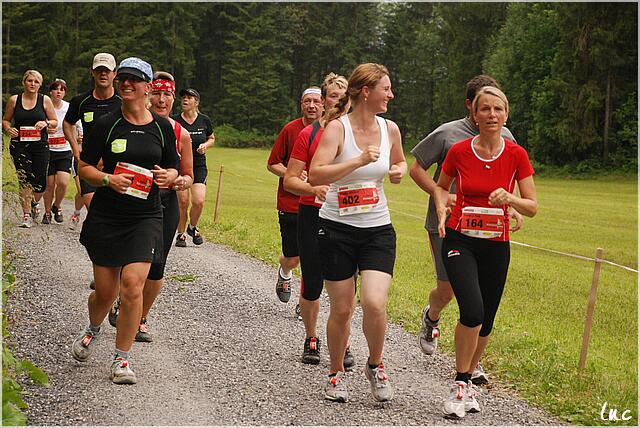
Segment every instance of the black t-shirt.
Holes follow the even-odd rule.
[[[189,133],[192,141],[192,145],[194,166],[199,166],[206,165],[206,156],[197,152],[198,147],[203,143],[205,143],[207,139],[213,132],[213,126],[210,118],[204,114],[198,113],[194,122],[190,124],[183,118],[181,114],[171,117],[180,123]]]
[[[93,97],[93,89],[76,96],[71,99],[67,113],[64,120],[69,123],[75,125],[78,120],[81,120],[84,136],[88,135],[97,119],[106,114],[115,110],[119,110],[121,105],[121,98],[115,93],[111,98],[103,100],[99,100]]]
[[[119,161],[128,163],[151,170],[156,164],[164,168],[179,169],[179,158],[176,148],[176,140],[172,125],[167,119],[152,113],[153,121],[144,125],[133,125],[124,119],[120,108],[99,118],[95,121],[91,131],[84,139],[83,150],[80,157],[82,161],[95,166],[102,158],[104,172],[111,174]],[[156,214],[160,209],[160,202],[158,186],[154,183],[146,200],[125,194],[120,194],[107,187],[98,188],[92,201],[91,210],[95,209],[111,213],[115,216],[134,217],[145,217]]]

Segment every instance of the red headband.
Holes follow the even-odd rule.
[[[157,79],[152,81],[152,91],[166,91],[172,93],[175,97],[175,82],[169,80],[161,79]]]

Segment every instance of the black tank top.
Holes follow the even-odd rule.
[[[19,131],[21,126],[28,126],[32,127],[39,121],[43,121],[47,119],[46,113],[44,107],[44,94],[37,94],[37,101],[35,106],[30,110],[24,110],[22,103],[22,94],[19,94],[17,97],[13,120],[14,122],[14,127]],[[48,140],[46,127],[41,130],[41,141],[46,142]],[[19,137],[14,140],[19,142]]]

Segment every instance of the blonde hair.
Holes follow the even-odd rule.
[[[344,76],[331,72],[325,76],[324,80],[321,86],[321,94],[323,98],[326,98],[327,93],[329,86],[336,86],[340,89],[346,89],[348,86],[348,80]]]
[[[36,70],[31,69],[24,72],[22,80],[23,85],[28,77],[28,76],[32,76],[36,78],[40,84],[41,86],[43,82],[43,77],[41,73]]]
[[[490,86],[486,86],[481,88],[477,91],[475,96],[472,102],[472,111],[474,115],[477,113],[478,104],[479,100],[482,95],[492,95],[499,98],[503,102],[505,106],[505,110],[508,117],[509,111],[509,103],[507,98],[505,94],[498,88]]]
[[[333,109],[332,108],[327,116],[327,123],[336,118],[340,117],[345,111],[350,100],[353,105],[357,104],[359,96],[364,86],[373,87],[385,76],[389,76],[389,72],[384,65],[373,63],[365,63],[357,66],[354,70],[349,78],[348,83],[347,90]]]

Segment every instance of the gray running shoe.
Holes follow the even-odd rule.
[[[280,268],[278,268],[278,277],[276,285],[276,293],[280,301],[284,303],[288,302],[291,296],[291,282],[292,278],[291,277],[287,279],[283,277],[280,273]]]
[[[488,376],[484,371],[482,366],[479,362],[476,367],[473,371],[471,377],[471,381],[472,381],[474,385],[483,385],[488,383]]]
[[[46,211],[43,215],[41,222],[41,224],[50,224],[51,222],[52,214],[50,213],[46,213]]]
[[[73,342],[72,347],[72,354],[73,358],[80,362],[84,362],[90,357],[94,350],[94,346],[98,337],[99,337],[101,330],[97,332],[93,332],[88,325],[80,332],[80,333]]]
[[[430,306],[426,306],[423,311],[422,316],[422,326],[418,337],[419,343],[421,349],[424,354],[430,355],[434,354],[437,348],[439,333],[438,323],[434,323],[428,319],[427,314]]]
[[[343,403],[348,402],[348,392],[346,384],[345,373],[340,371],[334,376],[329,378],[325,386],[325,399],[332,401]]]
[[[32,199],[31,204],[31,217],[34,221],[37,220],[38,216],[39,216],[41,211],[40,206],[40,204],[35,202]]]
[[[185,247],[187,246],[186,241],[186,237],[184,233],[179,233],[176,238],[176,241],[175,246],[178,247]]]
[[[149,332],[146,324],[146,320],[142,320],[140,324],[139,325],[138,332],[136,333],[135,340],[137,342],[151,342],[153,341],[152,337]]]
[[[117,323],[117,319],[119,312],[120,300],[120,296],[118,296],[114,302],[111,309],[110,309],[108,317],[108,320],[111,326],[116,327]]]
[[[347,346],[343,360],[343,365],[346,371],[350,371],[355,365],[355,361],[353,356],[350,350],[349,346]]]
[[[133,384],[137,383],[136,376],[131,367],[130,362],[126,359],[122,357],[115,356],[113,361],[111,365],[111,380],[116,384]]]
[[[443,409],[445,418],[450,419],[460,419],[466,416],[465,405],[465,390],[467,385],[463,382],[455,382],[451,387],[449,397],[445,400]]]
[[[28,213],[23,215],[23,220],[21,224],[18,226],[21,228],[31,228],[33,225],[33,220],[30,214],[29,215]]]
[[[394,392],[389,380],[388,376],[385,372],[384,366],[381,362],[376,368],[372,369],[367,364],[364,371],[366,376],[370,383],[372,394],[375,400],[381,402],[393,400]]]
[[[477,388],[473,385],[472,381],[468,381],[467,385],[465,389],[465,399],[464,397],[465,411],[468,413],[475,413],[480,412],[480,406],[476,398],[477,394]]]

